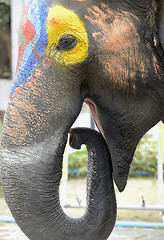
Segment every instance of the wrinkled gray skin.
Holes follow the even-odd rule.
[[[11,210],[17,222],[26,235],[32,240],[39,240],[43,239],[52,240],[71,240],[76,239],[80,240],[84,239],[93,240],[99,239],[106,240],[110,234],[114,226],[116,217],[116,203],[112,175],[110,154],[103,138],[99,133],[90,129],[79,128],[70,130],[70,144],[73,148],[80,149],[82,144],[86,144],[88,152],[87,194],[87,202],[86,211],[83,217],[78,219],[73,219],[67,216],[63,211],[60,205],[59,196],[59,185],[62,174],[62,158],[63,148],[59,147],[57,151],[59,156],[52,166],[45,165],[44,169],[37,169],[37,174],[34,170],[34,166],[26,166],[23,164],[16,166],[14,172],[10,173],[13,179],[17,178],[16,174],[19,174],[19,182],[13,181],[10,186],[13,189],[7,193],[8,197],[7,198]],[[9,195],[13,198],[12,193],[14,189],[17,189],[14,195],[14,201],[9,199]],[[33,179],[37,179],[37,183],[32,184]],[[9,188],[4,181],[4,189]],[[5,178],[7,177],[8,169],[6,169]],[[29,176],[24,176],[26,171]],[[26,185],[26,193],[24,190]]]
[[[58,230],[63,225],[63,233],[67,226],[59,205],[53,206],[59,197],[55,193],[54,180],[58,185],[61,177],[62,160],[61,161],[68,132],[79,113],[84,100],[90,106],[96,123],[107,144],[111,157],[114,180],[120,191],[125,188],[130,165],[136,147],[141,137],[152,127],[164,118],[164,0],[119,0],[101,1],[91,0],[85,1],[71,0],[47,1],[50,7],[58,3],[75,12],[84,23],[88,36],[89,42],[88,55],[84,62],[71,65],[66,65],[56,62],[50,55],[51,64],[46,67],[44,63],[45,55],[41,58],[35,70],[43,70],[39,78],[34,70],[34,84],[28,88],[24,82],[16,93],[12,94],[4,122],[2,146],[2,178],[6,200],[18,223],[23,230],[32,240],[43,239],[59,239]],[[56,50],[60,52],[69,51],[75,43],[68,39]],[[71,239],[80,239],[80,237],[75,238],[77,230],[82,231],[81,226],[74,229],[74,222],[71,229],[72,233]],[[89,229],[82,239],[91,234],[95,226],[88,224]],[[96,234],[87,239],[104,239],[101,227],[99,233],[102,237],[96,237]],[[109,225],[109,231],[113,226],[113,216]],[[100,189],[90,191],[98,193]],[[96,208],[101,211],[101,204]],[[60,238],[68,239],[64,235]],[[21,70],[19,75],[21,80]],[[37,233],[39,237],[34,237]],[[90,222],[95,221],[91,218]],[[43,237],[45,232],[47,236]]]

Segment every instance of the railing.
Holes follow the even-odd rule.
[[[161,216],[164,223],[164,205],[144,205],[146,206],[138,205],[118,205],[117,207],[118,209],[127,210],[140,210],[155,211],[159,211],[161,215]],[[63,208],[86,208],[86,205],[80,205],[82,204],[76,205],[67,204],[63,206],[65,207]]]

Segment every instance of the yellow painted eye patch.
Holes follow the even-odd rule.
[[[66,65],[69,65],[79,63],[85,60],[88,55],[88,45],[89,43],[87,33],[84,24],[77,15],[73,12],[61,6],[55,6],[49,10],[47,22],[47,29],[48,41],[47,50],[46,52],[57,61],[58,61]],[[76,40],[76,44],[75,44],[71,47],[67,46],[67,50],[60,50],[56,47],[59,46],[62,41],[62,39],[67,38],[65,37],[69,36],[69,41],[64,40],[63,43],[64,44],[68,45],[71,38]]]

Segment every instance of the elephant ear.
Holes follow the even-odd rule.
[[[160,0],[157,1],[158,7],[157,15],[158,29],[158,34],[161,45],[163,50],[164,50],[164,0],[162,0],[158,1]]]
[[[154,31],[153,32],[153,37],[154,45],[157,49],[158,52],[163,59],[164,61],[164,0],[152,0],[152,8],[153,8],[151,12],[153,13],[150,18],[150,24],[152,28],[153,26]]]
[[[155,25],[154,40],[154,45],[157,49],[157,50],[164,63],[164,0],[152,0],[153,9],[154,9],[156,13],[155,16],[155,21],[156,27]],[[164,123],[164,116],[163,119],[160,120]]]
[[[164,55],[164,0],[159,1],[161,2],[161,6],[159,12],[158,20],[159,22],[159,39],[162,47],[163,53],[163,57]],[[163,116],[162,122],[164,123],[164,118]]]

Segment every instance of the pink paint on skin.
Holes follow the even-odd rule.
[[[22,91],[22,88],[20,87],[18,87],[15,91],[13,95],[16,99],[17,98],[21,95]]]
[[[19,31],[19,41],[18,62],[16,72],[10,95],[12,95],[16,89],[26,82],[31,75],[35,74],[35,69],[38,68],[38,64],[41,64],[42,58],[44,54],[48,42],[48,38],[46,29],[47,19],[49,7],[48,3],[44,0],[34,0],[36,1],[27,0],[26,3],[24,12]]]
[[[51,61],[47,56],[43,61],[42,65],[43,65],[45,69],[49,67],[50,66],[52,62]]]
[[[30,7],[28,6],[26,6],[24,12],[23,16],[25,16],[22,19],[20,26],[20,32],[22,31],[22,36],[20,33],[19,37],[19,44],[18,61],[15,76],[17,72],[17,71],[21,64],[23,58],[24,52],[27,46],[30,42],[36,35],[36,31],[34,26],[30,21],[28,18],[28,12]],[[26,39],[24,41],[26,42],[22,42],[21,38],[22,38]],[[26,22],[25,20],[26,17]]]
[[[39,78],[44,74],[44,70],[45,70],[51,65],[51,61],[47,56],[43,61],[42,63],[41,63],[44,68],[43,70],[39,68],[37,70],[36,68],[35,74],[27,79],[25,86],[27,88],[29,88],[34,85],[35,82],[37,78]]]
[[[43,68],[43,70],[40,68],[36,69],[35,73],[34,75],[29,77],[26,82],[25,85],[26,88],[29,88],[33,86],[36,80],[37,79],[41,77],[44,73],[44,69],[45,71],[51,64],[51,60],[47,57],[46,57],[41,64],[42,64]],[[15,89],[14,94],[13,93],[14,98],[18,99],[22,92],[22,88],[21,87],[17,87],[19,88]],[[11,97],[10,95],[8,103],[9,101],[10,103]]]
[[[52,25],[57,25],[61,22],[60,21],[55,19],[55,18],[52,19],[48,22]]]
[[[30,88],[34,83],[35,81],[34,77],[30,77],[27,81],[25,85],[26,88]]]

